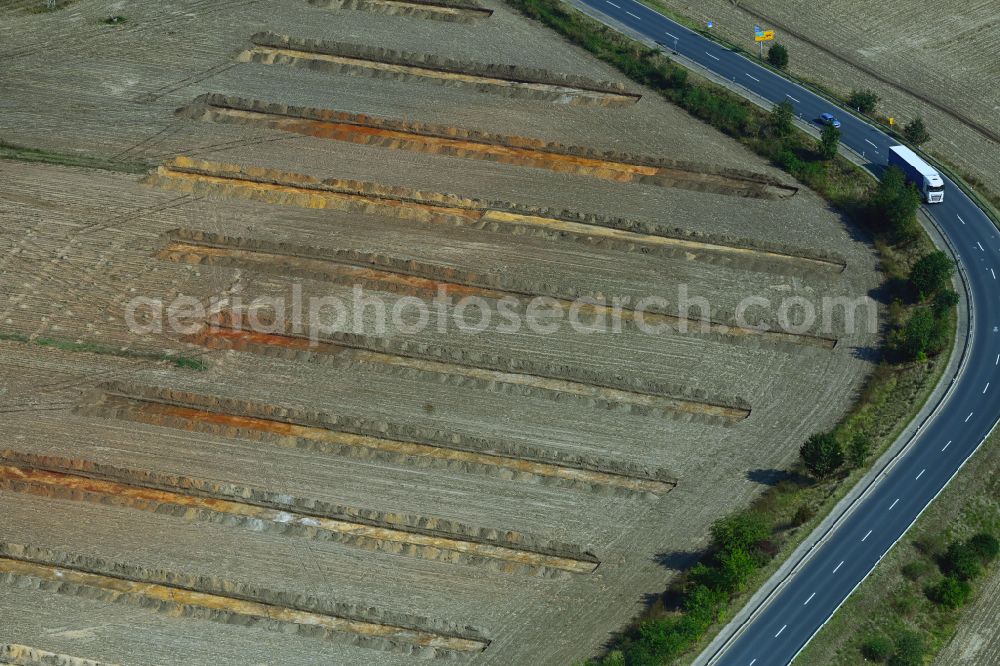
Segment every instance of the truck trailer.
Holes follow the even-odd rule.
[[[921,194],[923,199],[927,203],[939,203],[943,201],[944,189],[944,183],[938,172],[924,160],[906,146],[898,145],[889,147],[888,165],[900,168],[906,176],[907,180],[913,183]]]

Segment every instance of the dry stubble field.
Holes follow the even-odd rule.
[[[771,470],[788,466],[805,436],[832,425],[850,405],[868,372],[877,331],[814,327],[789,334],[740,329],[732,313],[743,296],[859,297],[879,286],[874,253],[824,202],[742,148],[502,6],[231,2],[116,3],[124,25],[104,26],[109,4],[82,0],[50,14],[29,14],[6,2],[0,19],[5,77],[1,138],[16,145],[150,164],[149,175],[0,161],[0,401],[5,435],[0,456],[0,659],[41,664],[49,652],[108,664],[407,663],[420,656],[490,664],[565,664],[592,654],[676,574],[674,555],[703,547],[711,521],[750,502]],[[464,333],[448,323],[457,305],[434,314],[429,331],[391,325],[381,332],[367,310],[357,330],[332,332],[322,316],[303,330],[260,316],[268,332],[239,329],[255,296],[349,297],[355,284],[389,303],[433,296],[439,287],[494,303],[548,295],[562,312],[575,297],[664,296],[651,320],[676,326],[678,284],[713,303],[712,326],[683,333],[643,334],[628,309],[620,334],[584,333],[561,323],[553,333]],[[177,332],[136,332],[125,325],[126,304],[137,296],[170,302],[177,294],[219,303],[217,315]],[[165,353],[201,360],[204,371],[154,360]]]
[[[654,0],[672,10],[699,21],[714,19],[716,30],[728,40],[754,52],[753,29],[757,24],[776,30],[778,40],[790,49],[790,70],[845,96],[853,89],[872,88],[883,98],[878,111],[903,123],[922,115],[933,139],[924,147],[982,181],[996,195],[1000,194],[1000,22],[996,2],[988,0],[931,4],[914,0],[874,3],[863,0],[841,0],[805,4],[792,0],[740,0],[707,0],[695,4],[685,0]]]

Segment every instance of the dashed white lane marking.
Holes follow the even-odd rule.
[[[706,51],[705,54],[717,61],[720,59],[716,56]]]
[[[839,569],[844,563],[844,561],[841,561],[835,568],[832,573],[836,573]]]
[[[781,629],[775,634],[774,638],[775,638],[779,637],[784,630],[786,627],[787,629],[787,624],[785,625],[783,625]]]
[[[867,534],[860,540],[863,542],[871,535],[873,530],[869,530]]]
[[[637,19],[641,20],[641,17],[631,12],[626,11],[627,14]]]
[[[977,245],[981,251],[985,251],[983,247],[980,242],[977,241]]]
[[[803,605],[807,605],[814,597],[816,594],[817,593],[813,592],[804,603]]]
[[[606,0],[608,4],[614,7],[619,9],[621,8],[620,5],[618,5],[612,2],[609,1],[611,0]]]
[[[746,76],[757,82],[761,82],[759,81],[761,80],[753,76],[748,73],[745,73]]]
[[[990,269],[992,275],[994,280],[998,279],[996,277],[996,274],[993,268]]]
[[[899,498],[896,498],[889,508],[888,511],[891,511],[899,501]]]
[[[991,383],[987,382],[983,390],[983,393],[984,395],[987,391]]]
[[[966,423],[970,420],[974,412],[970,412],[970,413],[965,420]]]
[[[800,100],[797,99],[786,93],[786,96],[793,101],[797,103],[800,103]]]
[[[957,219],[964,225],[965,225],[965,221],[962,219],[960,215],[956,215]]]
[[[676,40],[680,39],[676,36],[670,33],[665,31],[664,34],[665,34],[669,37],[675,40]]]
[[[926,470],[927,469],[922,469],[915,478],[915,480],[919,480]]]
[[[1000,354],[998,354],[995,362],[995,366],[1000,366]]]
[[[953,440],[949,440],[946,444],[941,450],[943,452],[949,447]]]
[[[749,666],[754,666],[754,665],[757,661],[757,659],[755,657],[749,664]]]

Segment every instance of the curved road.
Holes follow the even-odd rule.
[[[994,223],[952,182],[945,177],[945,202],[925,207],[962,263],[970,298],[971,334],[966,365],[935,416],[926,423],[907,451],[819,545],[805,565],[795,572],[738,635],[714,655],[702,655],[709,663],[730,666],[767,666],[789,664],[938,494],[990,433],[1000,416],[1000,240]],[[826,111],[837,112],[830,102],[736,53],[672,21],[635,0],[575,0],[772,102],[790,101],[805,120],[814,119]],[[868,168],[877,173],[884,168],[888,146],[898,143],[879,130],[847,112],[840,112],[842,143],[870,161]]]

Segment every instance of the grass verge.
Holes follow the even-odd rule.
[[[151,165],[139,162],[124,162],[95,156],[61,153],[23,147],[0,140],[0,159],[4,159],[81,167],[124,173],[142,174],[147,172],[151,169]]]
[[[858,401],[831,434],[846,447],[859,442],[847,470],[818,482],[797,469],[763,493],[749,508],[714,524],[711,545],[696,565],[676,579],[639,618],[635,619],[604,656],[587,664],[604,666],[668,664],[696,653],[766,579],[864,474],[872,461],[887,449],[924,404],[944,370],[954,340],[954,307],[948,309],[948,334],[943,353],[921,362],[881,364],[869,379]],[[876,183],[867,173],[841,156],[824,159],[815,140],[793,127],[790,109],[778,107],[769,114],[726,89],[693,74],[670,60],[659,49],[650,49],[555,0],[507,0],[515,9],[555,30],[565,38],[757,153],[814,190],[859,226],[867,226],[872,233],[889,286],[895,297],[890,313],[892,327],[901,328],[915,310],[915,304],[907,301],[905,285],[913,264],[935,247],[914,221],[906,238],[893,231],[885,216],[875,219]]]
[[[200,359],[163,353],[139,351],[125,348],[118,348],[86,342],[78,342],[38,336],[29,336],[18,333],[8,333],[0,332],[0,340],[18,342],[44,347],[50,347],[66,351],[90,353],[127,358],[167,362],[179,368],[201,371],[207,370],[208,366]]]
[[[920,651],[912,650],[920,665],[943,648],[954,635],[962,614],[961,607],[952,608],[931,600],[928,592],[944,578],[941,569],[949,543],[964,540],[978,533],[1000,534],[1000,434],[995,433],[920,518],[912,528],[800,655],[801,662],[821,666],[838,666],[878,660],[888,651],[892,663],[908,663],[895,654],[901,638],[918,635]],[[984,603],[990,599],[977,599],[981,591],[973,584],[969,603]],[[984,574],[1000,575],[995,563]]]

